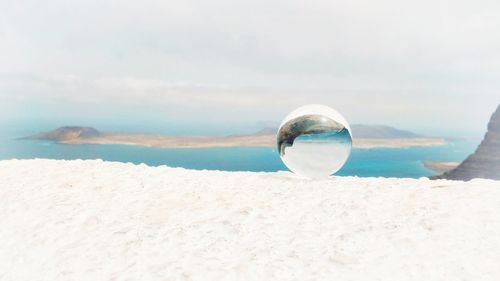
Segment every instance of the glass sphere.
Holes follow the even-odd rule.
[[[343,166],[350,155],[352,144],[351,130],[348,123],[340,113],[329,107],[322,105],[317,105],[313,104],[300,107],[288,114],[282,122],[279,128],[277,136],[277,148],[282,160],[289,169],[297,175],[309,178],[325,178],[337,172]]]

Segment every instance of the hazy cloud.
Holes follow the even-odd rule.
[[[467,116],[461,126],[472,128],[483,125],[489,114],[500,101],[500,17],[500,1],[399,1],[393,0],[371,1],[212,1],[64,1],[19,1],[5,0],[0,3],[0,100],[12,115],[13,108],[43,104],[45,108],[91,106],[102,111],[138,110],[181,116],[188,112],[192,116],[248,121],[271,120],[279,118],[293,107],[310,102],[323,102],[336,107],[354,122],[387,123],[404,126],[459,127],[458,123],[449,119]]]

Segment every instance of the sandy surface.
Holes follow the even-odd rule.
[[[96,161],[13,160],[0,162],[0,280],[286,280],[500,280],[500,182],[485,180],[466,182],[371,178],[337,177],[320,181],[301,180],[288,173],[259,173],[200,171]]]
[[[447,161],[423,161],[424,166],[427,168],[436,172],[446,172],[451,170],[457,167],[460,163],[461,162]]]
[[[102,136],[89,138],[77,138],[60,141],[61,143],[72,144],[114,144],[137,145],[150,147],[173,148],[191,148],[214,147],[247,147],[251,146],[256,147],[276,147],[276,135],[258,135],[238,136],[216,137],[188,137],[159,135],[137,134],[103,134]],[[394,148],[445,145],[447,141],[441,138],[419,138],[397,139],[358,138],[357,138],[353,140],[353,147],[358,148],[377,148],[381,147]]]
[[[79,138],[62,141],[62,143],[71,144],[114,144],[137,145],[150,147],[171,148],[191,148],[214,147],[260,146],[276,146],[276,141],[275,136],[269,136],[265,135],[261,136],[234,136],[224,137],[188,136],[184,137],[180,136],[150,135],[146,134],[104,134],[104,136],[88,138]]]
[[[366,138],[354,138],[353,145],[354,148],[367,148],[365,149],[374,148],[397,148],[414,147],[418,147],[435,146],[448,144],[446,140],[442,138],[423,138],[393,139],[388,139]]]

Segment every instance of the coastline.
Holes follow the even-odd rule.
[[[161,148],[198,148],[221,147],[274,147],[276,144],[275,135],[259,135],[237,136],[213,137],[191,137],[158,135],[138,134],[104,134],[100,136],[87,138],[76,138],[57,142],[64,144],[110,144],[133,145]],[[448,144],[446,140],[442,138],[388,138],[384,139],[378,138],[355,138],[353,141],[353,148],[365,149],[378,148],[398,148],[421,147],[444,145]]]
[[[449,161],[423,161],[423,163],[424,167],[435,172],[437,172],[442,173],[447,172],[457,167],[461,162]]]
[[[401,148],[420,147],[424,147],[444,145],[448,144],[447,140],[443,138],[389,138],[385,139],[367,138],[355,138],[353,142],[353,148],[367,149],[374,148]]]

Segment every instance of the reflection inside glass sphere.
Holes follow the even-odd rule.
[[[349,126],[343,117],[336,111],[328,107],[320,105],[309,105],[297,109],[288,115],[280,126],[277,137],[277,144],[279,153],[281,158],[287,167],[293,172],[299,175],[310,178],[319,178],[326,177],[336,172],[344,165],[350,154],[352,144],[352,140]]]

